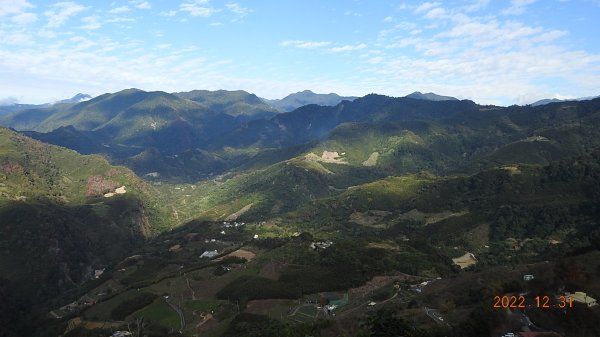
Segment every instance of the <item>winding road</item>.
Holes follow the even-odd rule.
[[[166,299],[165,297],[165,302],[174,310],[176,311],[180,318],[180,324],[181,326],[179,331],[182,332],[186,326],[185,319],[184,315],[181,309],[176,305],[170,302],[171,297],[167,297]]]

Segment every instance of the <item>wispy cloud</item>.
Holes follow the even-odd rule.
[[[174,17],[177,13],[177,11],[173,10],[169,10],[171,11],[163,11],[159,13],[159,16],[168,17]]]
[[[282,41],[281,46],[286,47],[288,47],[300,49],[316,49],[329,46],[332,42],[324,41],[313,41],[293,40]]]
[[[425,2],[415,8],[414,12],[418,14],[419,13],[427,12],[428,11],[432,9],[441,5],[441,3],[439,2]]]
[[[465,12],[474,12],[483,9],[489,5],[490,1],[491,0],[475,0],[471,3],[467,5],[462,8]]]
[[[0,17],[5,16],[11,14],[17,14],[21,13],[26,10],[35,7],[26,0],[4,0],[0,2]]]
[[[150,3],[147,1],[140,0],[137,0],[133,1],[133,4],[136,8],[141,9],[150,9],[151,7]]]
[[[24,25],[32,23],[37,21],[38,19],[37,14],[34,13],[24,12],[16,15],[11,18],[11,21],[17,24]]]
[[[334,52],[343,52],[359,50],[363,49],[367,47],[367,45],[363,43],[359,44],[353,45],[347,45],[336,47],[330,48],[329,51]]]
[[[118,14],[128,12],[130,11],[130,8],[127,6],[119,6],[121,7],[117,7],[110,10],[108,12],[112,14]]]
[[[88,8],[74,2],[60,2],[55,4],[48,10],[44,13],[48,18],[48,22],[47,26],[51,28],[56,28],[62,26],[70,17],[74,16]]]
[[[87,16],[89,17],[83,17],[81,21],[85,24],[80,28],[84,29],[89,30],[94,30],[98,29],[102,27],[102,24],[100,20],[100,17],[96,16]]]
[[[345,10],[344,15],[347,16],[362,17],[362,13],[357,12],[353,11],[346,11]]]
[[[520,15],[526,12],[526,7],[536,2],[538,0],[512,0],[511,3],[510,7],[507,8],[502,11],[502,14],[507,15]]]
[[[195,1],[183,3],[180,6],[180,10],[189,14],[193,16],[200,17],[209,17],[218,12],[219,10],[214,8],[210,6],[208,0],[195,0]]]
[[[239,16],[243,17],[250,13],[251,11],[249,8],[243,7],[239,4],[237,3],[228,3],[225,5],[228,10],[234,13],[239,15]]]
[[[600,74],[600,54],[594,54],[579,50],[570,50],[560,46],[560,40],[568,35],[567,31],[550,29],[537,25],[532,25],[512,20],[505,20],[502,16],[470,17],[472,7],[443,8],[437,3],[423,3],[416,11],[425,17],[436,17],[438,31],[435,35],[420,34],[415,37],[407,37],[405,32],[396,27],[380,32],[378,42],[387,49],[386,58],[380,55],[364,60],[385,82],[403,78],[406,86],[419,90],[436,90],[461,93],[467,97],[477,97],[479,101],[499,104],[502,97],[509,97],[515,102],[526,100],[534,93],[549,92],[552,81],[557,78],[574,86],[586,86],[593,81],[590,76],[585,77],[580,74]],[[519,14],[533,1],[512,1],[510,14]],[[485,0],[472,5],[486,5]],[[402,53],[395,52],[395,48],[402,48]]]

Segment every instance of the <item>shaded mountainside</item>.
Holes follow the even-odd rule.
[[[250,122],[226,134],[215,142],[216,146],[231,146],[235,147],[254,146],[267,148],[272,147],[284,147],[322,138],[330,131],[341,123],[356,122],[372,122],[399,121],[415,119],[436,119],[453,115],[459,112],[478,111],[479,106],[470,101],[457,101],[439,102],[402,98],[394,98],[372,94],[355,100],[351,102],[343,102],[333,107],[313,105],[307,105],[288,113],[278,115],[268,120],[259,120]]]
[[[102,269],[121,259],[143,245],[146,239],[163,230],[167,224],[168,218],[157,200],[153,189],[126,168],[112,166],[100,156],[82,156],[71,150],[44,144],[4,128],[0,128],[0,226],[2,233],[0,240],[0,281],[2,289],[10,292],[19,300],[0,316],[15,318],[14,324],[25,323],[37,306],[43,306],[47,300],[74,288],[93,277],[94,269]],[[102,197],[107,193],[113,193],[113,197]],[[16,313],[14,308],[23,308]]]
[[[266,103],[283,112],[287,112],[292,111],[305,105],[310,105],[312,104],[324,106],[334,106],[345,100],[352,101],[358,97],[348,97],[340,96],[334,93],[324,94],[317,94],[309,90],[304,90],[304,91],[291,94],[281,99],[272,99],[274,100],[263,99]]]

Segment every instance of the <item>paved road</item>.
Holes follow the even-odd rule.
[[[170,298],[165,298],[165,302],[172,308],[176,311],[180,318],[180,332],[184,330],[186,324],[184,315],[181,309],[176,305],[170,302],[171,298],[169,297]]]
[[[437,323],[441,325],[447,324],[444,321],[443,316],[435,309],[424,307],[423,309],[425,313]]]

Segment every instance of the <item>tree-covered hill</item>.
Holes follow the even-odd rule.
[[[1,316],[11,318],[11,324],[26,324],[36,307],[44,307],[49,299],[76,287],[92,278],[96,269],[102,269],[123,258],[143,245],[147,239],[168,228],[170,217],[158,200],[154,189],[127,168],[112,166],[101,156],[82,156],[71,150],[42,143],[0,126],[0,257],[0,281],[2,290],[13,294],[7,300],[11,305],[0,306],[3,311]]]

